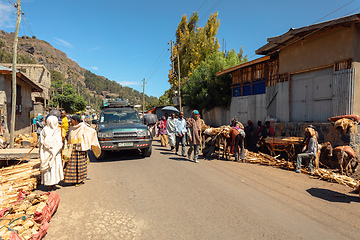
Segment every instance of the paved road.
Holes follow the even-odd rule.
[[[159,146],[159,141],[154,142],[152,157],[144,159],[136,152],[127,152],[112,155],[102,162],[92,161],[88,168],[89,180],[81,187],[63,187],[57,190],[61,199],[60,206],[51,221],[46,239],[199,239],[359,239],[360,229],[360,199],[357,194],[351,193],[349,188],[336,184],[309,178],[309,176],[271,167],[217,160],[207,161],[202,160],[197,164],[178,156]]]

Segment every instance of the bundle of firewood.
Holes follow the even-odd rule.
[[[258,152],[260,153],[256,153],[246,150],[246,155],[245,162],[254,163],[271,166],[275,166],[287,169],[291,169],[291,170],[295,169],[294,164],[291,162],[287,161],[283,159],[278,159],[264,153]]]
[[[16,202],[0,213],[0,233],[1,239],[9,240],[11,235],[15,233],[19,237],[26,240],[32,239],[35,235],[40,235],[38,239],[40,239],[43,235],[43,228],[48,226],[44,226],[44,224],[34,219],[34,213],[41,213],[46,205],[50,195],[42,195],[31,193],[30,195],[26,196],[23,200]]]
[[[294,170],[295,168],[294,163],[281,159],[281,160],[276,158],[260,152],[256,153],[246,150],[246,157],[245,161],[251,163],[263,164],[264,165],[280,167],[285,169]],[[313,176],[327,181],[334,182],[347,186],[351,188],[359,190],[360,181],[354,179],[345,175],[338,174],[326,169],[318,168],[317,170],[315,167]],[[304,169],[300,169],[304,173],[310,173]]]
[[[314,170],[314,175],[317,176],[321,179],[323,179],[332,182],[336,182],[340,184],[345,185],[349,187],[358,189],[360,184],[360,181],[354,179],[345,175],[338,174],[333,172],[329,170],[319,168]]]
[[[211,128],[211,127],[204,130],[204,134],[206,135],[213,136],[220,134],[221,134],[228,138],[229,137],[229,133],[231,129],[231,127],[227,125],[223,125],[223,126],[216,128]]]
[[[40,160],[30,161],[30,162],[12,166],[0,169],[0,210],[4,208],[17,201],[18,191],[23,190],[29,192],[36,188],[37,184],[37,176],[40,174],[39,167]]]

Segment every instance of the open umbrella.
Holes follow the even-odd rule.
[[[151,124],[155,124],[157,120],[157,115],[150,113],[146,114],[145,114],[143,118],[144,119],[146,124],[148,125]]]
[[[162,107],[161,111],[168,112],[174,112],[178,113],[179,111],[179,110],[172,106],[167,106],[163,108]]]
[[[59,119],[61,116],[61,112],[58,110],[54,109],[50,111],[49,114],[49,115],[58,117]]]

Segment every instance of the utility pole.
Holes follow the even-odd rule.
[[[144,117],[145,103],[145,77],[143,80],[143,100],[142,109],[143,117]]]
[[[180,89],[181,82],[180,67],[179,54],[179,52],[177,56],[178,60],[178,86],[179,90],[178,88],[179,105],[179,110],[182,111],[181,96],[181,89],[180,91],[181,87]]]
[[[13,47],[13,56],[12,77],[12,102],[11,111],[10,130],[10,148],[14,148],[14,138],[15,124],[16,104],[16,75],[17,51],[18,37],[19,29],[21,18],[21,0],[17,0],[17,4],[15,6],[17,9],[17,20],[16,25],[14,42]]]
[[[174,71],[174,66],[173,51],[173,40],[171,40],[171,56],[172,74],[171,78],[172,76],[172,86],[174,93],[174,97],[175,95],[175,86]]]

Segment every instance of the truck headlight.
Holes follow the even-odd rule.
[[[137,137],[147,137],[148,135],[148,131],[147,130],[145,131],[137,131]]]
[[[99,132],[98,135],[98,137],[103,138],[109,138],[113,137],[113,133],[111,132]]]

